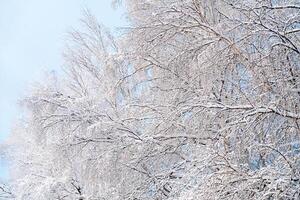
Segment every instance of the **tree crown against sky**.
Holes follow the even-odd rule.
[[[8,144],[7,154],[11,159],[12,177],[7,186],[2,188],[3,195],[10,198],[35,200],[46,199],[114,199],[151,200],[176,199],[181,200],[250,199],[299,199],[300,174],[299,170],[300,134],[299,122],[300,44],[300,5],[298,1],[288,0],[267,1],[249,0],[160,0],[128,0],[121,2],[126,5],[131,26],[125,30],[122,36],[115,38],[88,13],[81,30],[72,32],[68,47],[64,53],[65,61],[65,77],[50,76],[35,89],[23,102],[27,110],[26,122],[17,125]]]

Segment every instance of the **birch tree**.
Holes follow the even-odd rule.
[[[35,88],[30,96],[23,100],[27,113],[26,122],[17,126],[9,141],[12,164],[12,192],[16,199],[114,199],[151,200],[176,199],[180,200],[239,199],[299,199],[299,159],[300,143],[299,139],[300,99],[299,83],[300,25],[300,5],[298,1],[288,0],[264,1],[258,0],[127,0],[122,2],[128,10],[129,27],[120,38],[115,38],[88,13],[84,22],[82,31],[72,31],[65,54],[65,76],[59,77],[52,74],[49,79]]]

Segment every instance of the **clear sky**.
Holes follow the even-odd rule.
[[[29,84],[35,80],[39,79],[44,71],[58,70],[63,63],[61,55],[65,41],[66,33],[73,28],[79,28],[79,19],[82,18],[84,9],[89,9],[105,26],[110,27],[113,31],[115,27],[124,26],[125,22],[125,18],[122,8],[113,9],[110,0],[0,0],[0,98],[0,141],[4,139],[9,134],[13,121],[18,117],[19,109],[16,102],[21,98]],[[6,176],[6,172],[3,161],[0,160],[0,177]]]

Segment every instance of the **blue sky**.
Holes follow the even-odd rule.
[[[110,0],[0,0],[0,95],[0,140],[4,140],[9,133],[15,119],[17,119],[20,111],[17,105],[18,100],[23,96],[30,83],[40,78],[44,72],[59,69],[63,62],[61,55],[65,43],[66,33],[72,29],[80,27],[79,22],[83,15],[83,10],[88,9],[106,26],[113,30],[117,27],[124,26],[126,22],[122,8],[112,9]],[[0,177],[5,176],[6,172],[3,161],[0,161]]]

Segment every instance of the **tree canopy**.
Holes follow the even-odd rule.
[[[127,9],[129,27],[122,29],[123,34],[116,38],[91,15],[87,13],[81,29],[71,33],[64,55],[65,60],[63,76],[52,74],[32,90],[31,94],[21,101],[26,111],[25,120],[17,124],[6,145],[7,156],[10,160],[11,176],[9,183],[0,190],[6,198],[29,200],[72,200],[76,199],[95,200],[165,200],[237,200],[241,199],[284,200],[300,199],[300,57],[300,2],[296,0],[125,0],[121,2]]]

